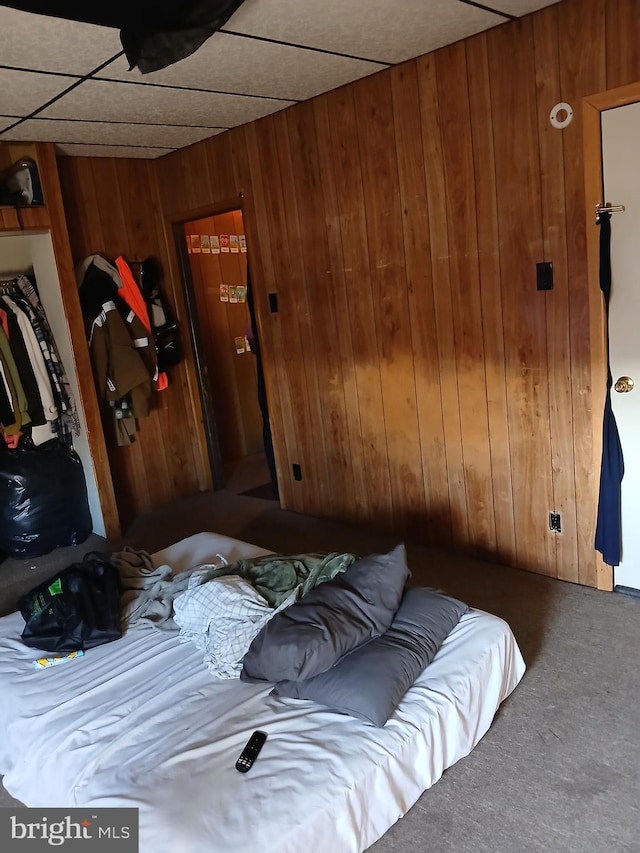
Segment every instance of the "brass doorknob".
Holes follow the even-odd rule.
[[[634,387],[634,382],[632,378],[627,376],[621,376],[616,380],[614,387],[616,392],[620,393],[624,393],[632,391]]]

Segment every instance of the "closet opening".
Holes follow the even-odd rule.
[[[202,406],[209,458],[214,488],[267,499],[279,499],[269,418],[249,269],[250,249],[247,245],[241,209],[234,209],[174,224],[174,236],[182,273]]]

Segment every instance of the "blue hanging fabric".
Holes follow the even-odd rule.
[[[609,359],[609,304],[611,289],[611,214],[600,212],[598,216],[598,223],[600,227],[600,285],[605,301],[607,332],[607,385],[603,419],[603,434],[599,497],[595,542],[595,548],[601,553],[606,564],[614,567],[619,565],[621,558],[622,541],[621,536],[621,483],[624,473],[623,455],[617,426],[611,403],[612,376]]]

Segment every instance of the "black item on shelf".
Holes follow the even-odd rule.
[[[88,504],[86,484],[81,460],[72,449],[54,440],[36,447],[30,439],[23,435],[16,450],[0,445],[0,551],[11,557],[30,559],[43,555],[59,547],[75,545],[84,541],[92,531],[92,522]]]
[[[0,172],[0,204],[19,207],[37,205],[43,205],[44,201],[38,167],[35,161],[29,157],[23,157],[6,170]]]
[[[42,583],[21,598],[19,608],[25,621],[22,640],[28,646],[46,651],[59,652],[68,652],[84,650],[118,639],[122,634],[120,618],[120,583],[118,570],[104,555],[93,553],[86,556],[82,562],[72,564],[59,574]]]

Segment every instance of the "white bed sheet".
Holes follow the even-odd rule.
[[[38,655],[19,641],[23,620],[18,613],[0,619],[0,768],[8,792],[29,806],[138,807],[140,811],[140,853],[243,853],[260,850],[282,853],[363,851],[385,833],[450,766],[469,753],[487,731],[500,703],[511,693],[524,673],[525,665],[510,628],[500,618],[475,610],[464,616],[382,730],[303,701],[270,697],[270,686],[214,679],[206,670],[199,650],[149,626],[137,626],[116,642],[92,649],[81,659],[36,672],[30,662]],[[156,564],[167,562],[179,571],[223,553],[229,560],[265,553],[264,549],[214,534],[198,534],[155,555]],[[235,760],[254,729],[266,730],[269,738],[250,773],[241,775],[234,768]]]

